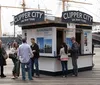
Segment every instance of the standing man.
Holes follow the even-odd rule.
[[[0,65],[1,73],[0,77],[2,78],[6,77],[4,74],[4,67],[6,64],[6,60],[3,55],[7,54],[6,53],[5,49],[2,47],[2,41],[0,39]]]
[[[72,60],[73,70],[73,76],[78,76],[78,69],[77,62],[79,51],[79,46],[77,42],[76,42],[74,37],[71,38],[72,42],[71,53]]]
[[[22,73],[22,80],[26,81],[24,80],[26,80],[25,75],[25,70],[26,72],[25,67],[27,67],[28,75],[29,80],[34,80],[32,79],[31,68],[31,58],[33,55],[32,51],[30,47],[26,42],[26,39],[23,39],[22,41],[23,43],[19,46],[18,53],[19,58],[21,63]]]
[[[33,56],[35,57],[31,58],[32,66],[31,64],[32,68],[31,66],[32,71],[32,75],[34,78],[34,65],[35,63],[36,71],[36,77],[39,77],[39,66],[38,62],[39,54],[39,48],[37,44],[35,43],[35,39],[33,38],[31,38],[31,43],[32,43],[31,47],[33,54]]]

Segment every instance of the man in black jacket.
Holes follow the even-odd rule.
[[[39,77],[39,66],[38,62],[39,54],[39,48],[37,44],[35,43],[35,39],[33,38],[31,38],[31,43],[32,43],[31,47],[33,54],[33,58],[31,58],[32,64],[32,68],[31,66],[32,71],[32,75],[34,78],[34,66],[35,64],[36,72],[36,77]]]
[[[77,61],[79,53],[79,46],[77,42],[76,42],[74,37],[71,38],[72,42],[71,53],[72,60],[73,70],[73,76],[78,76],[78,70]]]

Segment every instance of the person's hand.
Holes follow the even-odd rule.
[[[33,59],[34,55],[34,53],[32,56]]]
[[[31,51],[34,52],[36,52],[36,50]]]
[[[69,50],[71,50],[71,47],[69,47]]]

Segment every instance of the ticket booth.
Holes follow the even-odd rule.
[[[75,37],[77,42],[80,44],[80,55],[78,59],[78,65],[79,71],[86,70],[91,70],[92,68],[92,62],[93,58],[92,49],[92,32],[91,34],[92,29],[92,25],[93,19],[90,15],[83,12],[77,11],[67,11],[62,13],[62,18],[61,16],[60,21],[45,21],[45,17],[44,12],[40,11],[27,11],[25,12],[24,12],[15,16],[15,25],[18,25],[22,27],[22,37],[27,39],[27,43],[31,45],[30,39],[33,38],[35,38],[37,44],[38,44],[40,51],[39,65],[40,73],[50,75],[57,75],[61,74],[61,64],[57,57],[59,54],[59,52],[62,42],[66,42],[66,44],[70,47],[72,46],[71,37]],[[69,72],[71,71],[73,67],[72,66],[72,61],[69,53],[68,68]]]

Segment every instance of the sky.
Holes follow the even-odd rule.
[[[69,2],[67,6],[67,2],[66,5],[65,9],[66,8],[68,7],[68,10],[79,10],[87,13],[93,16],[93,20],[97,22],[100,22],[100,15],[99,17],[100,13],[100,0],[75,0],[73,1],[77,1],[89,3],[93,4],[91,5],[87,5],[83,4],[73,3]],[[56,16],[61,17],[62,11],[62,5],[61,0],[25,0],[26,6],[27,7],[32,8],[36,8],[40,7],[42,9],[47,9],[52,10],[47,12],[53,15],[51,16]],[[13,34],[14,32],[14,26],[11,26],[10,22],[13,21],[13,15],[16,15],[22,12],[22,9],[18,9],[6,8],[1,8],[1,20],[2,24],[1,22],[2,28],[2,32],[5,33]],[[0,0],[0,5],[3,6],[19,6],[17,7],[21,6],[22,0]],[[21,32],[21,27],[20,29],[17,25],[16,27],[16,34]]]

